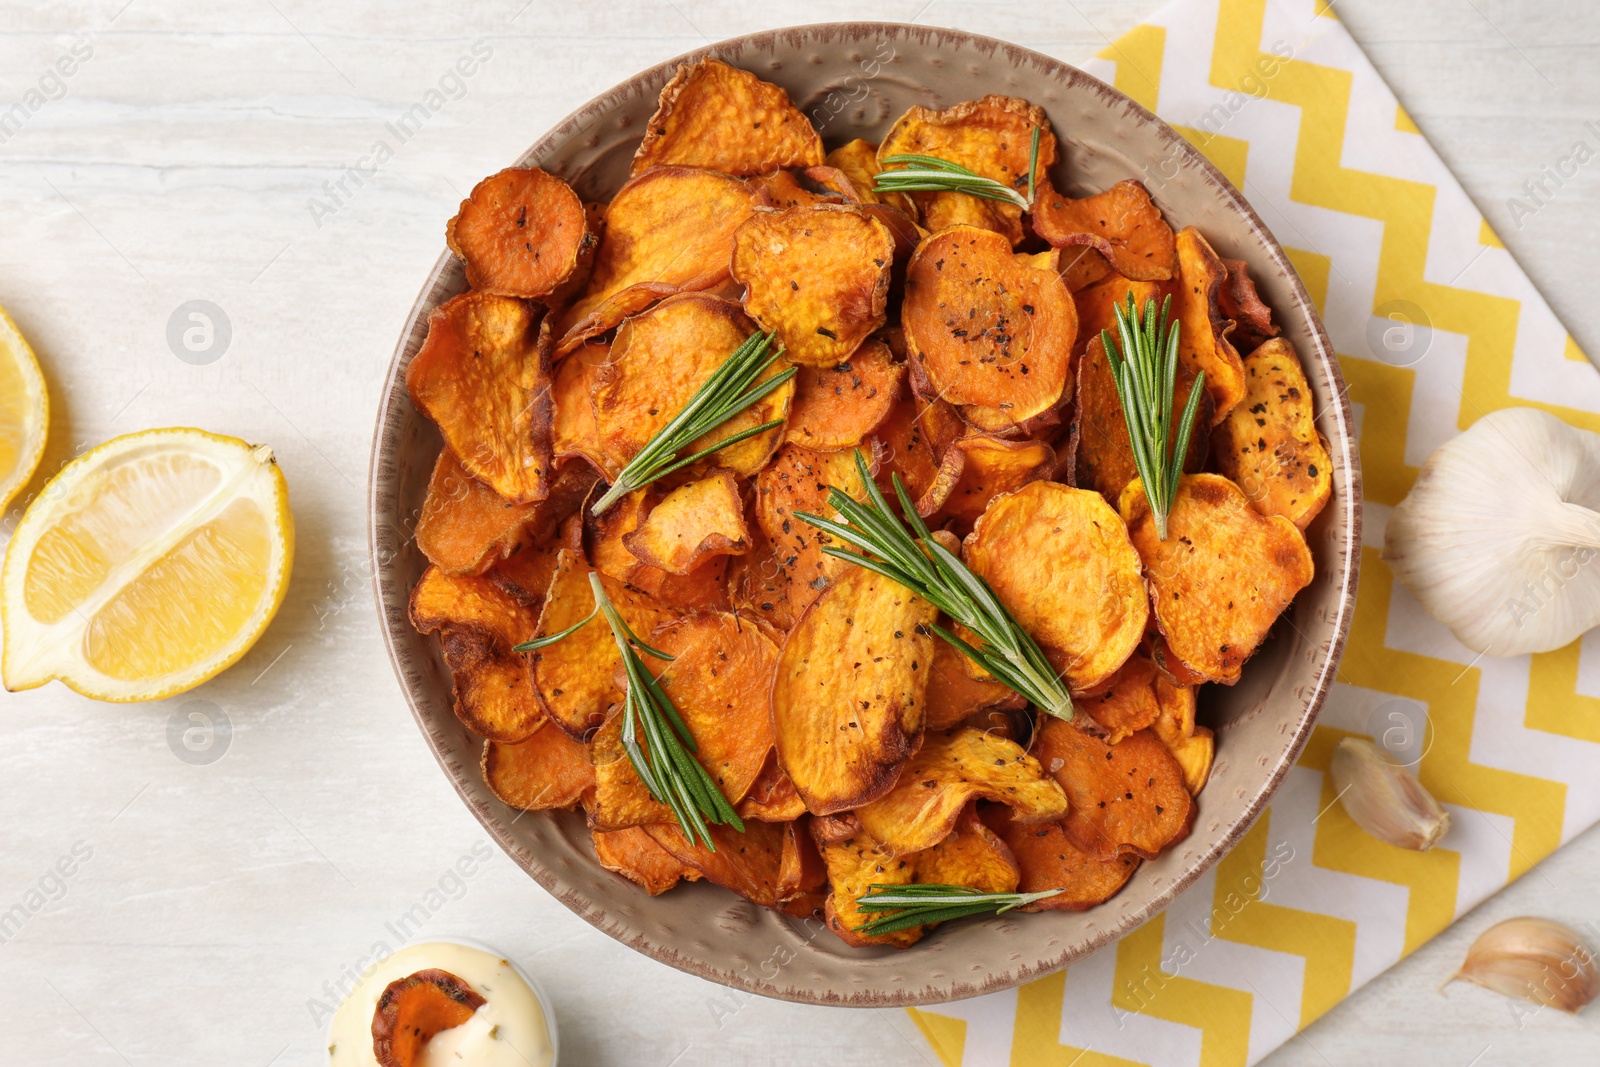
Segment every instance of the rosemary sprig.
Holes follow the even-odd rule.
[[[1178,356],[1179,322],[1169,322],[1170,295],[1163,300],[1158,321],[1154,299],[1146,299],[1141,319],[1130,291],[1125,304],[1114,308],[1121,343],[1120,352],[1108,330],[1101,330],[1101,340],[1122,407],[1134,459],[1160,540],[1167,539],[1167,520],[1175,495],[1204,384],[1204,371],[1198,373],[1181,416],[1175,442],[1171,434]]]
[[[939,922],[987,912],[999,913],[1062,893],[1065,889],[1052,889],[1028,893],[988,893],[966,886],[930,883],[901,885],[871,884],[867,894],[857,898],[857,907],[864,912],[887,912],[856,928],[856,932],[869,935],[889,934],[915,926]]]
[[[906,522],[898,519],[874,481],[859,449],[854,453],[858,472],[869,498],[866,505],[831,487],[828,504],[838,512],[842,522],[799,511],[794,515],[844,542],[871,554],[866,557],[829,544],[822,551],[883,575],[918,594],[978,636],[981,644],[977,647],[935,623],[933,632],[1044,712],[1069,721],[1074,714],[1070,694],[1037,645],[994,594],[989,584],[934,539],[913,505],[897,473],[892,479]]]
[[[605,592],[598,572],[589,573],[596,609],[580,622],[560,632],[515,646],[516,651],[534,651],[566,638],[601,614],[607,621],[622,658],[627,680],[621,741],[628,758],[653,797],[668,807],[692,844],[697,838],[711,851],[716,851],[707,823],[728,825],[742,833],[745,826],[704,767],[692,756],[698,746],[667,694],[640,658],[640,652],[668,663],[673,657],[644,643],[630,628]],[[649,750],[644,749],[638,741],[641,733]]]
[[[1028,191],[1026,199],[1014,189],[1001,182],[981,175],[959,164],[937,157],[919,154],[899,154],[885,157],[883,163],[903,168],[881,171],[876,176],[872,192],[955,191],[982,198],[1012,203],[1026,211],[1030,208],[1035,196],[1035,183],[1041,128],[1035,125],[1032,135],[1028,175]]]
[[[693,443],[793,378],[798,368],[791,367],[761,382],[756,381],[782,354],[782,348],[768,355],[774,334],[757,332],[745,340],[693,394],[687,404],[668,422],[622,470],[613,484],[593,505],[592,513],[599,516],[628,494],[724,448],[782,425],[782,419],[766,422],[731,435],[682,459],[679,455]]]

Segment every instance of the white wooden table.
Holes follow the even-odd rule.
[[[731,2],[308,3],[303,0],[59,0],[0,5],[0,113],[37,90],[43,105],[0,133],[0,296],[43,357],[55,416],[45,471],[105,438],[145,427],[192,424],[273,445],[289,479],[299,535],[294,583],[281,614],[256,648],[224,676],[189,695],[145,707],[94,704],[57,685],[0,700],[0,913],[22,902],[27,920],[0,931],[1,1062],[36,1064],[316,1064],[337,989],[409,913],[427,934],[472,935],[517,956],[549,986],[571,1064],[936,1063],[904,1013],[832,1010],[750,999],[676,972],[616,944],[563,909],[496,850],[465,879],[450,871],[487,841],[436,768],[404,707],[380,643],[364,551],[363,489],[376,392],[404,315],[441,245],[443,223],[475,179],[500,167],[568,111],[629,73],[710,40],[790,22],[872,18],[950,25],[1014,40],[1073,62],[1085,58],[1158,6],[1151,0],[1033,4],[813,1],[791,9]],[[1587,350],[1600,353],[1600,252],[1594,239],[1600,164],[1590,164],[1519,228],[1505,203],[1600,118],[1600,15],[1592,5],[1542,0],[1341,0],[1338,10]],[[1600,876],[1600,840],[1592,832],[1324,1019],[1272,1059],[1272,1064],[1593,1062],[1600,1049],[1596,1020],[1543,1013],[1522,1030],[1500,1001],[1472,990],[1435,993],[1473,935],[1492,919],[1523,912],[1583,917]],[[232,330],[226,349],[180,359],[168,339],[169,319],[191,299],[214,303]],[[357,171],[391,121],[444,80],[444,104],[380,166]],[[197,752],[180,736],[197,710],[228,726]],[[474,75],[451,82],[446,73],[478,48]]]

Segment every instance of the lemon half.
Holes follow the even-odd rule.
[[[48,398],[42,373],[32,350],[4,309],[0,307],[0,512],[6,508],[32,477],[43,455],[48,425]]]
[[[192,688],[234,663],[261,635],[283,600],[292,564],[293,534],[286,484],[269,448],[187,427],[145,431],[113,439],[73,461],[45,486],[27,510],[7,549],[0,577],[0,621],[5,631],[0,670],[7,690],[26,690],[56,678],[87,697],[115,701],[155,700]]]

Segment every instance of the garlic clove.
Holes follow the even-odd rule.
[[[1600,995],[1600,969],[1593,949],[1577,932],[1559,922],[1535,917],[1520,917],[1503,921],[1489,928],[1473,942],[1459,971],[1449,981],[1461,978],[1509,997],[1574,1013]]]
[[[1527,407],[1492,411],[1436,450],[1422,466],[1413,488],[1392,513],[1386,527],[1383,558],[1422,606],[1473,651],[1501,656],[1550,651],[1566,645],[1600,623],[1600,435],[1573,427],[1547,413]]]
[[[1369,834],[1390,844],[1413,850],[1430,850],[1446,833],[1450,824],[1449,815],[1418,780],[1386,752],[1366,739],[1347,737],[1338,743],[1331,762],[1330,773],[1341,804],[1356,824]]]

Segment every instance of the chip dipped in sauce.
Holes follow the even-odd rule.
[[[375,1035],[385,1027],[373,1025],[386,991],[425,974],[437,983],[439,972],[459,983],[451,1002],[462,1005],[459,1023],[450,1013],[421,1009],[432,1018],[454,1024],[440,1029],[400,1061],[419,1067],[471,1064],[477,1067],[551,1067],[555,1062],[555,1039],[544,1004],[526,977],[507,960],[483,948],[452,940],[413,944],[385,958],[363,976],[338,1009],[330,1025],[328,1045],[330,1067],[384,1067],[375,1050]],[[403,1052],[396,1041],[388,1056]],[[393,995],[389,1011],[393,1021]]]

